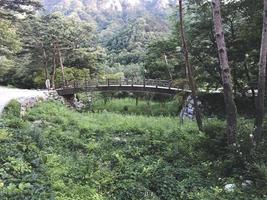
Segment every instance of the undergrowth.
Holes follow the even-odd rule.
[[[205,122],[205,132],[199,132],[195,124],[190,122],[181,125],[176,117],[154,117],[116,114],[107,112],[97,113],[79,113],[71,110],[60,104],[52,102],[45,102],[30,110],[22,119],[10,111],[6,113],[1,121],[0,134],[0,199],[49,199],[72,200],[86,199],[93,200],[174,200],[178,199],[185,200],[266,199],[266,190],[267,172],[265,152],[267,148],[263,146],[260,152],[252,152],[250,135],[251,123],[246,120],[239,120],[239,141],[235,149],[228,149],[225,141],[224,128],[224,123],[217,120],[210,120]],[[224,185],[232,182],[237,186],[233,192],[224,191]],[[245,180],[252,180],[251,185],[242,186]]]
[[[140,99],[136,105],[136,99],[134,98],[122,98],[120,99],[116,98],[112,98],[105,102],[106,101],[102,98],[98,99],[96,99],[96,100],[93,104],[91,109],[95,112],[107,111],[109,112],[127,114],[141,115],[150,116],[178,116],[181,109],[182,104],[178,102],[173,100],[172,101],[162,102],[153,101],[145,100]]]

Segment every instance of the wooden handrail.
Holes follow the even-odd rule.
[[[65,82],[69,83],[64,87],[61,88],[69,88],[71,87],[76,88],[83,87],[85,88],[92,87],[107,86],[109,87],[110,86],[116,85],[121,87],[124,86],[129,86],[133,87],[135,85],[141,86],[145,88],[148,87],[153,87],[157,88],[161,87],[165,87],[169,89],[171,89],[172,83],[173,82],[169,80],[151,79],[136,79],[132,78],[130,79],[126,78],[114,79],[107,78],[103,83],[103,79],[101,79],[89,80],[89,77],[84,77],[84,81],[80,80],[76,79],[76,80]]]

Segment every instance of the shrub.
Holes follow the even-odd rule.
[[[3,112],[5,116],[10,117],[20,117],[21,105],[17,100],[11,100],[7,106],[5,107]]]
[[[204,150],[205,151],[207,156],[211,158],[209,159],[215,159],[219,157],[224,156],[227,151],[227,137],[225,129],[226,124],[225,123],[225,122],[218,120],[208,120],[205,124],[203,128],[203,132],[204,132],[206,137],[205,140],[202,141],[202,150]]]

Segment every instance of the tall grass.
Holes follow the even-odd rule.
[[[103,111],[105,110],[109,112],[128,114],[132,114],[150,116],[178,116],[181,109],[181,104],[175,101],[160,102],[152,101],[138,100],[138,104],[136,106],[136,99],[132,98],[114,99],[114,98],[109,100],[105,103],[104,99],[99,99],[94,102],[93,107],[92,107],[95,112]]]

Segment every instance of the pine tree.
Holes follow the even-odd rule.
[[[228,57],[225,42],[224,34],[222,26],[222,22],[220,4],[220,0],[212,0],[212,5],[213,17],[215,33],[216,41],[218,49],[220,65],[222,82],[224,90],[224,98],[226,110],[227,120],[227,128],[228,144],[231,145],[235,143],[236,141],[236,137],[237,115],[237,111],[236,106],[234,100],[232,89],[232,84],[231,71],[228,62]]]
[[[266,73],[266,69],[267,49],[267,0],[264,0],[263,3],[264,3],[263,20],[262,38],[260,56],[259,66],[258,83],[258,95],[257,100],[256,109],[255,130],[254,132],[255,136],[255,140],[258,144],[261,139],[262,135],[262,131],[264,114],[264,105],[265,93]]]

